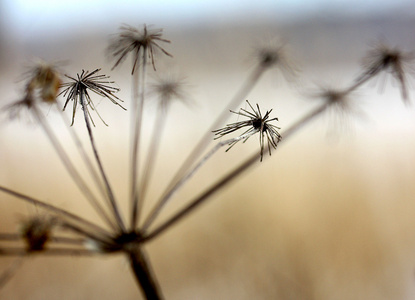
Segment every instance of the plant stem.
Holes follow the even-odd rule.
[[[80,102],[84,114],[84,118],[86,125],[93,152],[98,166],[102,177],[103,178],[107,194],[114,215],[118,225],[121,230],[124,231],[126,230],[125,226],[122,220],[120,212],[110,185],[99,156],[95,143],[91,127],[89,118],[87,105],[85,103],[84,99],[84,95],[86,87],[81,89],[80,96]]]
[[[0,186],[0,191],[4,192],[17,198],[18,199],[25,201],[33,205],[40,207],[49,211],[52,213],[56,214],[61,217],[65,217],[69,219],[77,222],[89,227],[93,232],[98,233],[105,237],[109,237],[109,235],[104,229],[97,225],[87,220],[67,211],[29,196],[25,195],[4,187]]]
[[[74,127],[65,126],[67,129],[74,143],[77,148],[79,153],[87,168],[90,174],[94,180],[98,189],[103,197],[106,197],[105,187],[103,185],[100,178],[93,165],[84,148],[80,139],[73,128]],[[66,116],[60,108],[56,105],[57,110],[62,119],[65,124],[69,124],[70,123]]]
[[[197,171],[199,169],[215,154],[218,150],[224,146],[239,140],[241,140],[252,135],[251,133],[247,133],[249,134],[242,135],[238,137],[219,142],[217,145],[216,145],[200,159],[198,163],[195,164],[193,168],[186,173],[175,185],[155,206],[145,221],[142,227],[143,232],[148,229],[148,228],[159,214],[168,201],[172,198],[173,194],[179,190],[181,186],[189,180]]]
[[[32,111],[35,117],[40,124],[42,128],[55,150],[69,174],[70,174],[75,183],[95,210],[100,217],[107,222],[107,224],[115,229],[116,226],[105,211],[97,199],[91,191],[78,172],[61,144],[42,115],[37,106],[33,104]]]
[[[145,165],[143,171],[143,175],[140,186],[139,196],[141,200],[139,204],[142,204],[138,208],[138,212],[140,215],[141,206],[144,201],[151,177],[153,173],[154,167],[154,163],[156,159],[158,152],[162,134],[164,130],[166,122],[167,113],[169,104],[168,101],[163,101],[162,98],[161,103],[165,102],[167,104],[160,106],[155,119],[152,133],[150,145],[147,153],[147,157],[145,161]]]
[[[137,282],[140,287],[143,294],[145,295],[146,299],[152,300],[163,299],[163,297],[155,276],[153,272],[149,261],[142,247],[137,247],[132,251],[128,253],[129,258],[132,271],[135,276]]]
[[[260,153],[256,153],[243,162],[242,164],[211,186],[203,193],[190,202],[189,204],[155,229],[150,233],[144,236],[142,241],[148,241],[156,237],[193,211],[197,207],[214,194],[220,190],[233,180],[238,177],[251,167],[260,159],[261,155]],[[304,116],[285,131],[282,135],[281,143],[285,141],[306,124],[325,111],[330,105],[325,102],[323,105],[319,106]],[[269,146],[268,146],[263,150],[266,152]]]
[[[142,55],[141,72],[141,82],[138,74],[134,81],[133,79],[133,86],[135,86],[133,93],[133,102],[135,102],[134,118],[135,124],[134,129],[134,133],[132,151],[132,159],[131,168],[132,168],[131,181],[131,230],[134,230],[137,224],[138,220],[139,195],[137,190],[139,167],[139,157],[140,141],[143,111],[144,103],[147,63],[147,47],[143,47]],[[139,92],[139,98],[137,97]]]
[[[178,184],[182,179],[184,175],[202,152],[203,152],[206,147],[211,140],[212,132],[214,130],[221,126],[224,121],[228,116],[229,110],[235,110],[235,107],[246,97],[256,84],[264,73],[268,68],[265,64],[259,64],[252,72],[243,84],[236,94],[231,100],[228,105],[217,118],[203,136],[193,150],[187,157],[185,161],[180,168],[173,177],[169,184],[167,189],[161,197],[158,202],[159,203],[165,199],[169,194],[173,193],[176,188]]]

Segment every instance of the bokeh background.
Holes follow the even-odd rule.
[[[276,151],[211,199],[190,216],[148,245],[148,253],[167,299],[415,299],[415,140],[414,105],[405,106],[392,80],[375,84],[367,84],[353,96],[358,114],[349,116],[327,115],[310,123]],[[105,50],[111,37],[122,23],[137,26],[145,23],[164,30],[164,36],[173,42],[165,47],[175,58],[157,57],[157,73],[151,74],[151,80],[170,72],[185,75],[191,105],[175,104],[168,117],[168,128],[161,138],[162,146],[145,209],[148,209],[199,138],[238,89],[253,67],[252,52],[263,43],[277,37],[287,41],[291,55],[301,71],[295,79],[289,82],[275,70],[268,72],[247,98],[253,103],[259,103],[264,110],[273,108],[282,131],[318,103],[309,93],[318,87],[345,87],[359,74],[362,59],[372,43],[381,39],[406,51],[415,50],[415,17],[411,1],[160,1],[4,1],[0,3],[0,106],[6,105],[20,98],[23,87],[22,74],[34,58],[60,62],[62,72],[72,76],[82,71],[100,68],[113,79],[121,90],[119,94],[129,108],[130,86],[130,65],[128,59],[121,68],[111,71],[112,64]],[[124,257],[115,256],[102,258],[54,257],[28,257],[10,282],[0,290],[0,299],[138,299],[140,295]],[[39,127],[31,119],[10,120],[2,114],[0,130],[0,184],[44,200],[94,220],[97,219],[71,181]],[[95,115],[98,146],[119,200],[128,198],[129,121],[126,113],[97,97],[98,110],[110,127],[103,126]],[[237,145],[229,152],[220,151],[178,195],[161,219],[172,213],[245,158],[258,149],[258,139],[252,138],[245,144]],[[16,231],[23,217],[43,213],[2,193],[0,197],[1,232]],[[75,152],[74,146],[67,142],[67,124],[62,124],[55,111],[46,109],[45,113],[70,154]],[[148,145],[156,105],[151,100],[146,107],[144,145]],[[88,145],[82,120],[78,114],[74,127]],[[0,266],[3,271],[13,263],[13,258],[0,258]],[[236,121],[236,117],[231,115],[228,121]]]

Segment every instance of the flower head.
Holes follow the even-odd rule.
[[[24,221],[21,226],[21,235],[24,240],[26,244],[27,250],[29,252],[33,252],[40,251],[44,250],[47,243],[51,237],[51,232],[52,228],[55,224],[55,220],[52,218],[34,217]]]
[[[355,101],[355,96],[350,89],[336,89],[330,87],[322,88],[312,94],[311,97],[323,101],[323,105],[320,109],[328,114],[330,124],[328,134],[333,137],[339,136],[339,133],[344,133],[349,131],[353,126],[352,121],[357,117],[364,119],[365,115],[358,106],[359,102]]]
[[[286,79],[290,80],[298,73],[298,69],[293,62],[293,60],[289,57],[286,44],[280,41],[274,39],[258,47],[255,51],[255,55],[256,59],[262,67],[267,68],[273,67],[278,69],[283,75]]]
[[[392,76],[397,82],[400,88],[402,98],[405,102],[409,102],[408,87],[408,74],[414,73],[414,65],[415,53],[405,53],[395,48],[391,48],[382,43],[378,43],[368,54],[363,61],[363,72],[356,80],[356,85],[364,82],[374,77],[383,71],[392,75]]]
[[[39,97],[43,102],[47,102],[51,103],[55,102],[61,82],[60,75],[55,66],[47,63],[43,61],[39,61],[35,66],[31,68],[29,72],[30,75],[30,79],[26,89],[28,93],[32,93],[36,90],[39,90]]]
[[[26,109],[29,110],[38,102],[43,103],[55,103],[59,88],[61,83],[60,74],[57,70],[56,66],[52,64],[49,64],[39,59],[26,73],[27,81],[24,90],[24,96],[19,100],[5,107],[4,109],[9,112],[10,117],[14,118],[18,116],[22,110]]]
[[[128,25],[125,25],[120,28],[120,33],[117,38],[114,39],[108,48],[108,51],[117,59],[112,69],[118,66],[127,57],[128,53],[133,52],[134,58],[134,62],[132,70],[132,74],[134,73],[139,62],[140,52],[141,48],[148,50],[148,55],[150,59],[154,70],[155,70],[154,53],[157,48],[166,55],[171,57],[173,56],[160,46],[158,42],[170,43],[169,40],[162,38],[162,29],[154,29],[150,30],[145,24],[142,30]]]
[[[189,103],[187,94],[184,89],[185,83],[185,78],[172,74],[165,75],[157,78],[157,82],[152,84],[150,87],[150,94],[157,95],[160,101],[159,104],[160,108],[166,107],[170,104],[173,99],[181,100],[187,104]]]
[[[260,136],[261,160],[262,161],[265,144],[265,138],[267,139],[268,151],[271,156],[271,147],[276,149],[278,143],[281,139],[281,135],[276,131],[281,128],[269,123],[273,121],[278,121],[278,118],[268,119],[272,110],[266,111],[265,116],[262,116],[259,105],[256,103],[257,110],[254,109],[247,99],[246,101],[252,110],[252,112],[246,110],[242,108],[239,112],[230,111],[233,113],[248,118],[248,120],[232,123],[227,125],[223,128],[213,131],[218,136],[216,139],[245,127],[249,128],[239,136],[229,142],[229,147],[226,151],[232,148],[238,141],[242,140],[245,142],[253,135],[259,132]]]
[[[77,79],[67,75],[64,75],[71,80],[70,81],[61,85],[65,88],[61,93],[66,99],[63,110],[65,110],[69,101],[73,101],[73,109],[72,124],[73,126],[78,101],[81,105],[83,110],[87,110],[89,105],[95,111],[102,121],[106,124],[102,119],[96,110],[96,108],[88,92],[91,91],[103,97],[107,98],[120,107],[125,110],[125,108],[117,101],[123,101],[113,94],[119,91],[119,89],[111,86],[110,84],[115,83],[112,81],[108,81],[109,76],[96,74],[102,69],[97,69],[92,72],[82,70],[81,74],[77,74]],[[87,112],[92,122],[92,117]]]

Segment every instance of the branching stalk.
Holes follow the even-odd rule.
[[[260,153],[256,153],[243,162],[241,165],[225,176],[210,187],[203,193],[194,199],[186,206],[170,218],[148,234],[144,236],[143,241],[148,241],[153,239],[171,227],[198,207],[210,197],[241,175],[248,169],[254,165],[254,163],[258,161],[261,155]],[[311,111],[295,123],[282,134],[282,137],[281,144],[306,124],[325,111],[329,106],[326,102],[324,104]],[[268,151],[268,144],[265,150],[265,152]]]
[[[56,137],[51,129],[44,119],[36,105],[33,105],[32,111],[37,120],[41,125],[48,138],[61,160],[70,175],[81,191],[85,196],[88,201],[92,206],[101,218],[109,225],[114,228],[117,226],[111,220],[97,199],[93,194],[78,172],[75,168],[58,139]]]

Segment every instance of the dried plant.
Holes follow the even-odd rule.
[[[269,119],[270,114],[272,111],[272,109],[266,112],[264,116],[262,116],[259,105],[257,103],[257,112],[251,105],[248,100],[246,101],[251,108],[252,112],[246,110],[241,108],[241,111],[237,112],[231,111],[232,113],[243,116],[250,120],[241,121],[234,123],[228,124],[224,128],[213,131],[219,138],[245,127],[249,128],[239,136],[240,139],[233,141],[229,143],[229,147],[226,151],[230,150],[241,138],[245,142],[253,135],[259,132],[260,137],[261,161],[263,157],[264,143],[266,137],[269,153],[271,156],[271,147],[276,149],[281,137],[277,130],[281,128],[271,124],[270,122],[274,121],[278,121],[278,118]]]
[[[265,158],[264,153],[274,150],[311,121],[331,108],[341,111],[351,110],[350,94],[382,71],[389,72],[398,81],[402,97],[406,103],[409,98],[407,87],[407,67],[414,57],[397,50],[391,50],[382,46],[369,53],[370,58],[357,77],[348,88],[341,90],[326,89],[316,94],[322,103],[279,133],[280,128],[273,124],[279,118],[271,117],[272,109],[262,114],[258,103],[255,107],[246,99],[250,109],[235,110],[257,84],[262,75],[271,68],[277,68],[293,77],[297,72],[288,59],[284,44],[277,44],[259,49],[255,58],[255,67],[233,97],[199,141],[162,192],[147,216],[141,221],[142,209],[152,177],[162,135],[171,103],[175,99],[188,101],[181,78],[162,79],[150,88],[150,93],[146,92],[148,58],[155,71],[155,51],[159,50],[167,56],[172,56],[157,43],[171,43],[162,37],[162,30],[149,30],[145,24],[141,30],[123,25],[118,36],[111,43],[108,50],[116,61],[113,68],[121,64],[131,51],[133,57],[131,74],[133,90],[130,104],[132,117],[129,174],[130,184],[129,202],[131,208],[123,214],[100,157],[93,133],[93,123],[89,109],[97,111],[89,91],[124,109],[115,93],[119,90],[107,76],[98,74],[100,68],[91,72],[82,70],[76,77],[66,76],[70,81],[62,83],[60,74],[53,65],[42,63],[33,67],[29,73],[23,97],[3,109],[14,117],[23,109],[31,113],[46,135],[59,158],[87,201],[104,223],[100,226],[88,219],[36,198],[0,185],[0,191],[42,210],[46,217],[31,217],[23,223],[19,233],[0,233],[0,256],[16,256],[20,259],[32,255],[81,256],[119,254],[127,256],[134,278],[146,299],[163,299],[163,293],[146,252],[145,245],[169,229],[254,165]],[[240,141],[244,142],[258,132],[260,149],[244,160],[222,177],[214,181],[199,194],[191,198],[184,207],[173,213],[170,217],[156,225],[155,220],[174,198],[175,193],[188,183],[190,178],[223,146],[228,146],[227,151]],[[67,127],[99,194],[87,183],[86,176],[74,162],[51,125],[40,109],[40,105],[47,104],[59,108],[59,94],[65,99],[63,110],[73,101],[72,121]],[[143,109],[147,95],[156,95],[159,99],[159,108],[152,131],[149,147],[146,152],[141,142]],[[93,154],[93,160],[87,155],[83,145],[75,133],[73,127],[78,103],[81,107]],[[0,285],[6,284],[21,264],[21,260],[0,274]],[[230,116],[229,112],[248,119],[226,124],[226,119]],[[224,138],[240,129],[247,129],[241,134],[225,141]],[[141,153],[147,153],[142,168],[139,159]],[[212,148],[208,149],[213,140],[220,139]],[[7,246],[12,242],[20,242],[17,247]]]

